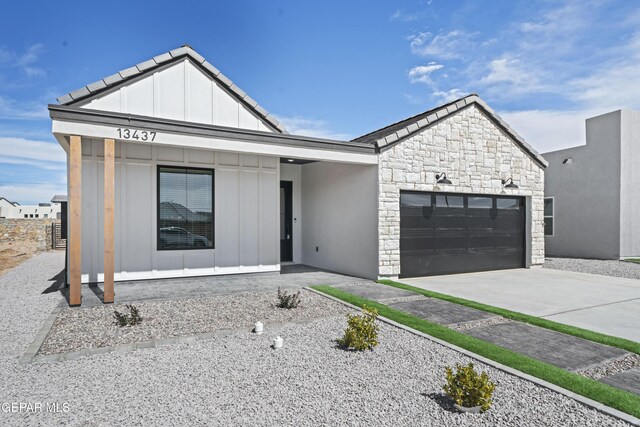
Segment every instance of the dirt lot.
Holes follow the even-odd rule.
[[[15,242],[13,243],[0,243],[0,274],[1,274],[18,265],[29,258],[36,253],[36,244],[27,242]]]

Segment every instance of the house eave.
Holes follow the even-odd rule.
[[[121,113],[50,104],[49,110],[53,125],[54,134],[70,133],[74,125],[81,136],[121,139],[115,131],[119,128],[125,128],[152,131],[157,133],[159,137],[154,143],[170,145],[172,141],[182,140],[192,136],[190,146],[195,148],[214,149],[217,145],[214,141],[230,141],[239,144],[251,144],[255,150],[262,146],[275,155],[296,157],[317,160],[326,160],[373,164],[377,163],[376,148],[368,144],[354,143],[320,138],[227,127]]]

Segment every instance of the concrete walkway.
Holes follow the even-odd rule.
[[[368,280],[331,272],[299,264],[282,266],[281,273],[265,273],[196,277],[116,282],[114,286],[115,294],[115,303],[126,303],[153,300],[161,300],[181,298],[195,298],[247,292],[262,292],[275,291],[279,288],[286,289],[292,289],[321,284],[330,285],[363,282],[369,282]],[[102,305],[103,291],[103,283],[82,286],[82,307],[88,307]],[[62,275],[57,285],[67,301],[60,304],[66,306],[68,302],[68,289],[62,286],[64,276]]]
[[[599,332],[640,342],[640,280],[636,280],[557,270],[532,268],[416,278],[398,280],[413,286],[516,311]]]
[[[621,359],[632,357],[631,353],[617,348],[520,322],[512,321],[490,313],[434,298],[427,298],[408,291],[376,283],[352,284],[334,286],[349,293],[381,303],[423,319],[458,330],[464,333],[513,351],[567,370],[576,372],[587,371],[596,367],[603,367],[618,363]],[[614,386],[640,395],[640,382],[635,381],[640,374],[640,367],[604,377],[599,380]]]

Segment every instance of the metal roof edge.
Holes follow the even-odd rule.
[[[102,79],[70,92],[57,98],[60,105],[72,106],[93,96],[148,73],[162,66],[175,62],[184,58],[189,58],[193,63],[219,83],[233,96],[246,106],[260,118],[264,120],[275,130],[284,134],[288,133],[284,125],[277,120],[220,71],[205,60],[205,58],[188,45],[184,46],[156,56],[150,59],[106,77]]]
[[[370,144],[356,143],[297,135],[275,133],[255,130],[228,127],[144,116],[90,109],[78,107],[50,104],[48,107],[51,119],[82,122],[157,129],[163,131],[187,133],[213,137],[233,137],[260,143],[278,143],[286,145],[311,146],[317,148],[330,149],[336,151],[355,152],[375,154],[377,150]]]

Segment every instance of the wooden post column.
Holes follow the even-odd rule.
[[[77,306],[81,305],[81,265],[82,259],[81,252],[82,246],[81,242],[82,220],[81,214],[82,194],[81,175],[82,177],[82,159],[81,136],[70,136],[69,167],[69,266],[69,280],[70,284],[69,301],[70,306]]]
[[[114,147],[115,143],[113,139],[105,139],[104,142],[104,281],[104,290],[103,303],[114,303],[114,199],[115,201],[114,192],[115,180],[114,175],[115,171],[114,158]]]

